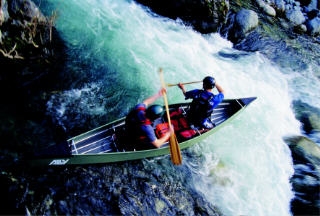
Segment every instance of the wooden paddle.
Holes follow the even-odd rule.
[[[199,83],[204,82],[202,81],[194,81],[192,82],[180,83],[184,85],[190,84]],[[178,86],[178,84],[167,84],[168,87]]]
[[[174,133],[172,134],[171,135],[169,141],[170,150],[171,160],[174,165],[181,165],[182,161],[181,154],[178,142],[176,137]],[[168,123],[171,130],[172,130],[172,128],[170,116],[169,112],[167,96],[166,93],[163,93],[163,96],[165,104],[166,114],[167,112]],[[159,71],[162,88],[165,88],[165,84],[163,75],[162,68],[160,68]]]

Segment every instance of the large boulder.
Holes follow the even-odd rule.
[[[174,1],[170,0],[135,0],[138,2],[149,7],[156,13],[160,15],[175,19],[179,18],[187,24],[192,25],[194,29],[202,33],[209,33],[218,31],[218,30],[225,21],[229,10],[229,0],[200,0],[196,1],[192,0],[178,0]]]
[[[245,34],[249,32],[258,26],[258,16],[254,11],[245,9],[241,9],[236,15],[236,24],[241,32],[241,33]]]
[[[301,136],[297,136],[286,139],[287,144],[288,143],[291,150],[294,163],[294,167],[295,171],[293,176],[291,180],[292,185],[295,192],[295,197],[292,201],[291,206],[292,211],[294,215],[317,215],[320,211],[320,199],[319,195],[320,181],[320,148],[317,144],[305,137]]]
[[[259,21],[257,13],[251,10],[245,9],[241,9],[240,11],[235,14],[230,15],[230,16],[227,23],[227,27],[222,30],[222,34],[228,35],[228,39],[233,42],[237,43],[241,40],[246,37],[246,35],[257,27],[259,23]]]

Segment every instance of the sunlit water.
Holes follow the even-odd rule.
[[[207,200],[219,208],[225,215],[290,215],[290,204],[293,194],[289,180],[293,172],[292,161],[289,148],[283,141],[284,136],[300,134],[300,125],[294,116],[291,107],[291,102],[307,92],[308,96],[304,98],[304,102],[309,102],[313,96],[303,80],[299,81],[299,75],[284,74],[259,53],[246,53],[232,49],[232,44],[217,34],[213,34],[204,36],[177,22],[154,15],[141,6],[132,1],[118,0],[96,0],[77,1],[50,0],[50,8],[58,11],[57,28],[67,43],[70,60],[67,72],[89,77],[87,81],[71,85],[70,89],[53,96],[48,103],[48,112],[68,131],[81,119],[80,114],[93,115],[109,120],[113,120],[126,114],[132,106],[158,91],[160,84],[158,70],[162,66],[167,83],[187,82],[201,80],[207,75],[215,76],[216,80],[226,91],[226,98],[259,97],[248,108],[231,123],[193,148],[195,154],[205,155],[205,160],[201,167],[195,165],[189,160],[184,160],[184,165],[193,172],[190,178],[195,189],[204,194]],[[179,88],[170,88],[168,90],[169,104],[185,101]],[[196,84],[191,86],[186,86],[187,90],[202,87]],[[301,90],[293,94],[295,86],[299,86]],[[319,106],[319,100],[313,101],[314,106]],[[311,78],[304,76],[305,81],[309,83]],[[319,88],[318,83],[311,83],[315,88]],[[82,69],[79,64],[85,65]]]

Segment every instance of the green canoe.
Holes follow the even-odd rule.
[[[64,156],[56,157],[38,158],[27,161],[32,165],[56,166],[75,165],[92,164],[107,163],[140,159],[170,154],[169,146],[167,145],[161,148],[135,151],[130,144],[130,140],[125,140],[126,136],[125,129],[125,118],[122,118],[67,140],[69,154]],[[226,99],[219,104],[214,110],[211,117],[211,121],[215,126],[209,130],[199,130],[195,128],[191,129],[196,133],[190,138],[186,138],[178,135],[181,132],[176,132],[178,141],[181,150],[189,147],[211,135],[230,121],[248,106],[248,105],[257,98],[255,97],[250,98],[230,99]],[[190,103],[183,103],[179,104],[169,105],[170,113],[179,110],[183,119],[188,109]],[[164,119],[159,119],[154,123],[159,123],[164,122]],[[190,130],[191,128],[186,128],[186,130]]]

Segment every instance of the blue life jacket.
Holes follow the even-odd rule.
[[[194,97],[189,109],[188,114],[188,120],[192,123],[197,125],[201,125],[208,117],[210,117],[213,111],[213,102],[211,101],[214,96],[213,94],[211,95],[205,94],[207,93],[203,90],[199,90],[195,97]]]

